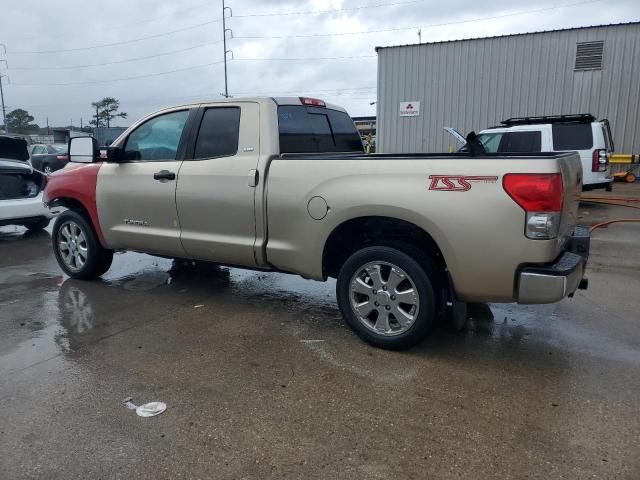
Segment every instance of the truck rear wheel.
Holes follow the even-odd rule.
[[[338,303],[344,319],[360,338],[377,347],[396,350],[410,348],[424,339],[430,331],[434,323],[435,315],[435,299],[433,285],[423,261],[419,262],[403,251],[387,246],[366,247],[356,252],[345,262],[339,274],[336,289]]]
[[[57,262],[66,274],[75,279],[90,279],[100,276],[110,268],[113,257],[113,252],[102,247],[93,229],[84,216],[75,211],[67,210],[58,216],[52,232],[53,249]]]

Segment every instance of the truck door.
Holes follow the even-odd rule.
[[[180,230],[175,200],[177,178],[185,145],[185,127],[190,111],[187,107],[160,114],[143,122],[132,131],[119,146],[123,149],[123,157],[119,163],[104,163],[99,171],[96,198],[100,223],[107,245],[111,248],[123,248],[162,255],[183,257],[185,253],[180,240]]]
[[[181,228],[181,240],[188,257],[234,265],[251,266],[257,265],[254,255],[255,227],[255,208],[254,201],[256,173],[259,153],[259,104],[250,102],[234,102],[216,106],[202,106],[196,120],[197,134],[191,151],[181,167],[176,195],[176,199]]]

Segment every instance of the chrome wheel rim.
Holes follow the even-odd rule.
[[[358,269],[351,279],[349,296],[352,310],[358,320],[368,329],[378,335],[387,336],[395,336],[406,332],[414,323],[419,313],[420,301],[415,283],[408,273],[399,267],[389,262],[376,261],[367,263]]]
[[[73,221],[65,221],[58,231],[56,242],[60,256],[67,267],[72,271],[76,272],[83,268],[88,258],[88,247],[85,233],[79,225]]]
[[[45,174],[49,174],[53,173],[53,172],[52,168],[48,165],[46,165],[43,170],[43,171]]]

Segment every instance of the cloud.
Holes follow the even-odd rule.
[[[0,61],[0,71],[10,76],[11,84],[4,87],[8,108],[26,108],[39,124],[62,125],[88,123],[92,114],[90,103],[106,96],[117,97],[130,118],[119,122],[124,125],[157,108],[199,98],[219,98],[224,86],[222,61],[223,55],[221,22],[209,23],[221,17],[221,3],[191,0],[187,3],[147,0],[114,0],[98,4],[79,0],[68,0],[62,10],[57,3],[23,0],[4,10],[0,20],[1,42],[6,45],[8,69]],[[376,109],[368,104],[375,99],[377,61],[373,47],[418,42],[417,29],[399,29],[422,26],[422,42],[485,36],[635,20],[640,19],[640,4],[635,0],[593,2],[534,13],[477,21],[470,20],[576,3],[580,0],[543,0],[534,4],[509,0],[490,0],[479,2],[452,0],[443,5],[441,1],[361,0],[356,3],[339,0],[282,1],[276,0],[226,0],[234,14],[226,23],[234,34],[227,44],[235,59],[229,63],[230,94],[294,94],[314,95],[344,106],[354,115],[374,114]],[[391,29],[399,30],[369,34],[280,38],[244,38],[249,37],[279,37],[332,34]],[[340,9],[349,10],[309,15],[264,16],[265,14]],[[72,51],[60,51],[120,42],[126,44]],[[108,62],[112,64],[102,66],[60,68]],[[42,50],[60,50],[52,53],[18,53]],[[130,62],[112,63],[146,56],[153,57]],[[116,81],[111,80],[137,76],[145,78]],[[154,74],[171,70],[180,71],[161,75]],[[181,52],[158,55],[177,50]]]

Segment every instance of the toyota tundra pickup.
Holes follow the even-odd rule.
[[[583,277],[589,249],[588,230],[575,226],[583,172],[577,153],[487,154],[476,156],[470,152],[442,154],[365,154],[353,122],[343,109],[313,98],[236,98],[178,106],[151,114],[130,127],[101,155],[93,138],[72,138],[69,145],[71,164],[51,175],[44,194],[47,205],[67,207],[53,226],[53,249],[61,269],[72,278],[91,279],[108,271],[114,251],[131,250],[166,257],[208,261],[231,266],[291,273],[319,281],[336,278],[337,303],[345,320],[360,337],[378,347],[397,349],[412,347],[428,334],[439,311],[452,311],[454,319],[464,318],[465,302],[551,303],[572,295],[577,288],[587,286]]]

